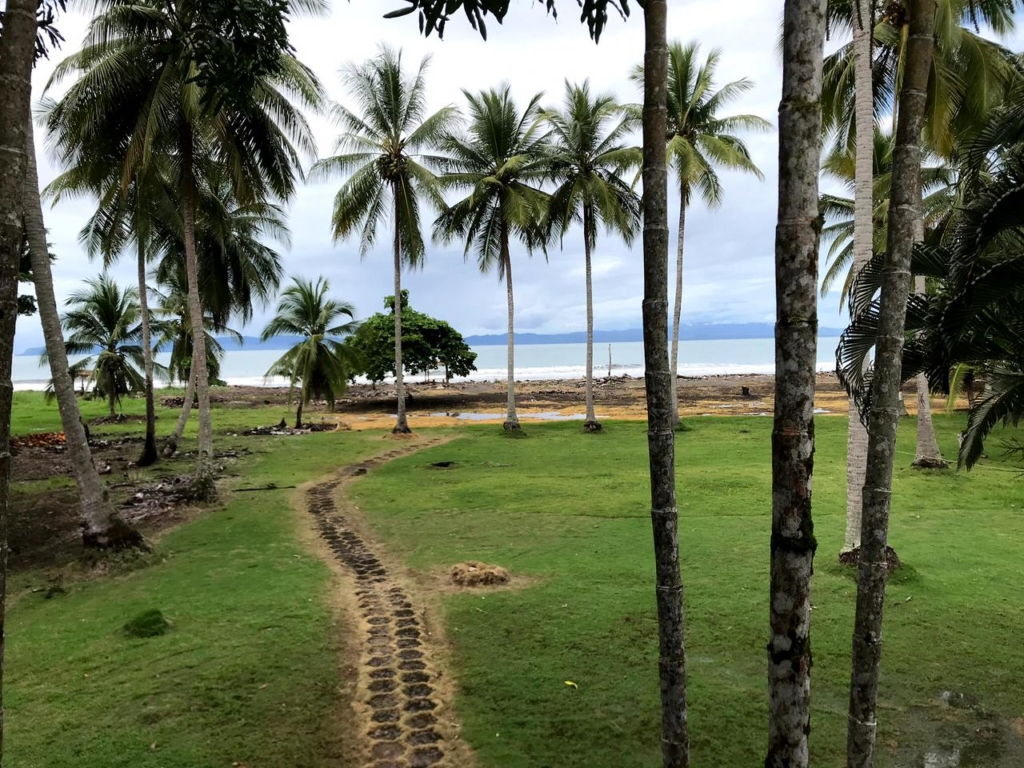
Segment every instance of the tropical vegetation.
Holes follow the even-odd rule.
[[[410,304],[408,291],[403,290],[401,302],[403,345],[403,366],[411,374],[428,376],[434,371],[442,369],[445,382],[450,382],[452,378],[463,378],[475,371],[477,354],[471,350],[460,333],[447,322],[414,310]],[[394,297],[388,296],[383,300],[387,313],[376,313],[360,322],[358,330],[346,338],[345,343],[352,351],[351,379],[361,375],[375,385],[395,375],[394,342],[395,323],[393,316],[395,309]]]
[[[383,222],[390,220],[393,263],[394,295],[401,304],[401,270],[421,267],[426,254],[420,214],[424,203],[436,207],[444,206],[437,179],[430,169],[432,152],[438,148],[458,116],[450,105],[428,115],[424,77],[430,60],[425,58],[411,77],[404,72],[401,52],[383,46],[378,56],[361,65],[349,64],[343,74],[343,82],[358,106],[356,112],[335,104],[331,115],[344,130],[335,147],[341,153],[317,162],[312,172],[316,179],[340,174],[348,176],[335,198],[332,224],[335,241],[343,239],[358,231],[363,256],[376,244],[377,232]],[[394,354],[397,397],[395,434],[410,433],[405,410],[402,314],[400,305],[394,314]]]
[[[31,66],[58,45],[64,0],[7,0],[0,30],[0,425],[0,549],[28,571],[15,586],[14,723],[28,700],[35,734],[18,725],[25,764],[150,759],[171,742],[169,764],[332,763],[351,750],[341,730],[309,743],[339,699],[338,648],[351,603],[328,607],[329,586],[294,532],[281,491],[339,469],[337,455],[354,466],[304,495],[330,548],[353,552],[362,524],[418,575],[487,553],[513,566],[516,590],[446,595],[437,630],[450,641],[467,741],[485,764],[651,764],[687,768],[691,761],[808,768],[810,757],[872,767],[884,747],[915,764],[931,734],[910,716],[939,683],[909,663],[925,657],[954,677],[965,653],[1016,668],[1000,649],[1015,627],[1001,621],[962,629],[971,651],[936,649],[933,629],[982,594],[999,603],[1015,522],[1005,515],[1012,479],[938,472],[900,475],[899,387],[913,377],[917,391],[917,468],[943,469],[958,428],[955,417],[931,418],[931,392],[946,394],[952,407],[966,381],[973,386],[958,465],[976,468],[997,430],[1024,420],[1024,61],[992,39],[1013,30],[1017,0],[899,0],[882,7],[869,0],[785,0],[775,253],[776,361],[773,423],[703,422],[676,453],[678,365],[687,213],[696,196],[710,209],[722,204],[725,171],[763,177],[740,133],[769,128],[757,115],[723,113],[754,87],[747,77],[717,85],[722,52],[669,41],[667,0],[643,3],[644,61],[631,77],[643,88],[643,105],[624,105],[598,84],[565,82],[562,105],[515,98],[511,83],[464,93],[464,105],[432,108],[426,92],[429,57],[410,69],[394,47],[343,68],[344,103],[330,104],[317,76],[297,59],[288,20],[326,11],[325,0],[97,0],[82,48],[57,64],[37,121],[61,173],[44,193],[56,205],[82,195],[94,206],[79,243],[107,269],[130,253],[138,285],[122,288],[105,272],[71,292],[61,317],[41,201],[31,114]],[[332,412],[353,380],[395,381],[395,434],[422,448],[407,419],[407,375],[468,377],[477,357],[450,323],[412,309],[402,275],[428,267],[427,251],[452,245],[504,284],[507,333],[504,432],[521,437],[516,398],[514,261],[575,243],[580,233],[587,336],[584,430],[601,435],[578,445],[569,426],[542,427],[528,444],[467,430],[426,456],[383,468],[349,491],[367,514],[336,514],[339,479],[367,473],[381,450],[367,436],[270,436],[258,427],[280,403],[218,409],[216,454],[211,386],[223,384],[221,343],[277,303],[260,339],[288,338],[290,346],[265,374],[288,380],[296,430],[320,403]],[[641,232],[646,426],[603,425],[596,418],[593,343],[599,229],[632,247]],[[313,181],[338,180],[328,225],[336,243],[357,240],[361,257],[388,248],[393,294],[363,323],[323,277],[291,279],[289,206],[309,167]],[[32,499],[74,498],[87,547],[137,549],[121,559],[59,565],[45,598],[67,595],[61,617],[35,596],[40,575],[4,537],[41,517]],[[818,299],[837,286],[851,319],[836,354],[839,377],[849,393],[849,422],[816,420]],[[35,311],[40,318],[64,437],[49,435],[57,416],[11,386],[15,321]],[[54,674],[71,697],[82,692],[81,664],[98,671],[113,700],[124,681],[137,701],[81,726],[99,737],[52,751],[80,715],[36,696]],[[219,489],[269,495],[197,520],[152,546],[115,511],[136,505],[141,520],[164,501],[213,502]],[[10,517],[11,423],[34,439],[63,443],[75,485],[16,478],[20,517]],[[108,416],[93,425],[121,438],[133,429],[118,415],[146,409],[141,455],[104,483],[84,418],[100,416],[100,403],[74,393],[74,379],[88,377]],[[391,16],[418,15],[421,33],[441,35],[457,10],[483,35],[510,10],[508,0],[410,0]],[[985,723],[947,714],[1021,757],[1009,720],[1018,704],[987,668],[969,680],[986,698]],[[194,442],[195,470],[186,484],[157,473],[157,377],[185,387],[159,405],[181,410],[162,457]],[[987,554],[973,570],[993,578],[967,600],[934,587],[956,573],[920,525]],[[995,510],[1001,536],[926,502],[962,484]],[[139,595],[158,596],[180,614],[147,642],[125,639],[120,605],[155,615]],[[929,597],[912,622],[886,616],[897,639],[882,658],[883,615],[890,584]],[[818,542],[838,542],[845,438],[846,531],[839,561],[817,568],[812,622],[811,588]],[[627,0],[580,0],[581,17],[595,41]],[[310,120],[327,108],[340,134],[332,155],[319,156]],[[756,505],[771,498],[771,522],[730,532],[727,512]],[[669,183],[679,195],[674,302],[669,305]],[[764,645],[763,598],[742,598],[757,577],[768,583],[768,658],[753,663],[748,648]],[[274,722],[285,738],[248,741],[239,696],[256,722]],[[761,739],[710,740],[717,717]],[[637,553],[642,532],[653,538],[655,591]],[[125,568],[126,578],[64,589],[61,583]],[[372,728],[390,761],[391,709]],[[414,651],[403,684],[432,679]],[[771,554],[767,577],[749,572],[756,546]],[[396,684],[383,668],[371,684],[384,703]],[[317,671],[322,688],[295,687],[297,668]],[[766,758],[762,694],[747,695],[768,674]],[[1024,454],[1015,431],[1009,437],[1002,466]],[[551,601],[581,588],[586,610]],[[55,651],[26,651],[57,627]],[[716,602],[707,599],[709,556],[716,559]],[[707,547],[709,541],[731,545],[739,565]],[[636,674],[604,680],[628,656]],[[417,638],[421,621],[408,613],[398,626]],[[687,662],[698,671],[698,697],[689,697]],[[912,565],[899,572],[888,532]],[[360,551],[356,571],[386,568]],[[268,455],[251,460],[239,430]],[[36,300],[18,294],[18,281],[34,283]],[[6,557],[0,557],[0,605],[6,589]],[[360,268],[340,250],[335,269]],[[811,713],[832,726],[811,735]],[[392,631],[374,618],[369,638]],[[373,589],[355,595],[371,611]],[[816,699],[811,696],[813,622]],[[691,588],[684,622],[683,575]]]
[[[263,342],[276,336],[298,336],[302,338],[267,370],[267,376],[279,376],[287,378],[292,389],[299,385],[295,423],[295,429],[302,429],[302,408],[313,398],[324,400],[332,410],[337,399],[346,388],[352,363],[351,349],[343,343],[344,337],[353,333],[358,326],[354,316],[355,309],[351,304],[333,299],[328,296],[330,288],[327,279],[318,276],[315,282],[296,278],[281,294],[276,313],[260,335]]]

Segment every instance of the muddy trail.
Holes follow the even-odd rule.
[[[427,768],[431,766],[455,766],[450,745],[458,728],[439,682],[441,676],[426,626],[424,608],[396,574],[376,555],[372,546],[352,527],[341,498],[345,485],[383,463],[445,442],[443,437],[387,452],[381,456],[343,468],[333,477],[310,488],[305,495],[306,508],[314,516],[319,534],[352,581],[358,614],[355,621],[359,654],[356,710],[365,746],[363,765],[373,768]]]

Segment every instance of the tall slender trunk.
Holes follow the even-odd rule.
[[[193,140],[190,134],[185,141],[183,157],[185,184],[183,199],[183,212],[189,311],[193,337],[192,368],[195,377],[198,396],[199,424],[196,476],[196,485],[202,496],[213,499],[216,495],[216,489],[213,479],[213,443],[207,356],[203,309],[199,290],[195,227],[196,199],[193,160]]]
[[[68,459],[78,491],[82,517],[83,541],[86,546],[107,547],[141,543],[141,538],[117,516],[93,461],[69,368],[54,290],[39,189],[31,121],[28,124],[29,135],[24,202],[24,226],[29,245],[38,310],[43,332],[55,395],[67,444]]]
[[[138,243],[138,262],[137,266],[144,365],[144,390],[146,413],[146,431],[142,453],[137,462],[139,466],[150,466],[158,460],[156,445],[156,419],[154,393],[154,367],[147,288],[146,271],[147,261],[145,249],[145,237],[141,231],[136,231]],[[140,229],[137,221],[136,230]]]
[[[857,15],[854,20],[853,35],[855,78],[855,189],[854,202],[853,273],[856,277],[873,256],[873,219],[874,117],[872,67],[873,0],[857,0]],[[861,529],[862,496],[867,455],[867,431],[860,417],[860,411],[853,397],[848,402],[847,480],[847,523],[842,552],[850,552],[860,546]]]
[[[195,397],[195,376],[190,367],[187,380],[183,406],[174,430],[166,444],[163,453],[166,458],[170,458],[176,452],[184,430],[190,415]]]
[[[506,287],[507,299],[507,413],[503,428],[509,431],[521,430],[516,412],[514,372],[514,298],[512,269],[507,231],[502,233],[501,251]]]
[[[22,218],[28,142],[27,127],[30,120],[31,76],[36,28],[36,0],[8,0],[3,21],[3,32],[0,36],[0,176],[0,765],[3,760],[4,713],[3,706],[3,682],[5,639],[4,631],[10,477],[11,467],[10,428],[13,399],[12,364],[17,307],[18,271],[23,240]]]
[[[917,443],[913,467],[936,469],[949,467],[944,459],[936,439],[932,417],[930,390],[930,384],[926,374],[922,373],[915,377],[917,392]],[[915,277],[914,294],[923,295],[927,292],[927,282],[925,276]],[[924,220],[919,216],[915,224],[915,242],[921,242],[924,238]]]
[[[399,219],[399,196],[396,189],[394,196],[395,200],[395,226],[393,255],[394,259],[394,271],[395,359],[396,389],[397,404],[396,409],[396,424],[393,430],[393,434],[407,434],[411,432],[407,422],[403,365],[402,354],[402,324],[401,319],[402,311],[401,276],[401,243],[398,223]]]
[[[113,376],[109,376],[107,384],[108,414],[110,419],[115,419],[117,414],[116,409],[117,400],[116,381]]]
[[[302,420],[303,404],[304,396],[300,394],[297,407],[296,414],[295,429],[298,430],[302,428]]]
[[[684,239],[688,190],[682,184],[677,237],[675,288],[670,366],[673,378],[672,389],[672,407],[676,422],[680,423],[678,403],[678,354],[680,331],[683,284]]]
[[[668,367],[668,248],[666,143],[667,139],[667,0],[648,0],[644,8],[645,32],[643,127],[643,251],[644,297],[642,306],[646,396],[648,415],[648,445],[651,486],[651,512],[654,546],[659,644],[659,673],[662,721],[661,743],[664,768],[688,768],[690,762],[688,728],[683,599],[683,586],[680,571],[674,465],[675,414],[671,408],[675,377]]]
[[[863,499],[863,533],[860,553],[851,674],[847,761],[849,768],[873,767],[876,732],[876,705],[882,645],[882,622],[887,573],[886,552],[898,415],[898,401],[907,304],[911,282],[910,269],[915,223],[920,202],[921,137],[925,103],[934,45],[935,0],[907,0],[910,29],[902,88],[899,93],[899,110],[894,151],[887,250],[880,301],[875,368],[871,388],[868,458]]]
[[[588,206],[584,206],[583,221],[585,255],[586,308],[587,322],[586,381],[585,392],[586,414],[584,424],[584,429],[590,432],[598,432],[602,428],[596,417],[594,405],[593,366],[594,321],[593,304],[591,239],[589,234],[593,225],[593,213]]]
[[[814,407],[817,335],[817,271],[820,227],[818,181],[821,147],[821,97],[825,15],[825,0],[786,0],[784,15],[783,85],[779,113],[779,158],[778,223],[776,231],[776,390],[772,448],[772,515],[769,611],[768,678],[769,723],[766,768],[806,768],[809,758],[811,678],[810,590],[815,548],[811,497],[814,448]]]

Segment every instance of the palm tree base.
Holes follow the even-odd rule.
[[[412,435],[412,430],[408,425],[403,423],[395,426],[392,430],[392,435]]]
[[[592,433],[596,433],[601,432],[603,428],[600,422],[593,420],[586,420],[583,424],[583,428],[585,432]]]
[[[911,466],[913,469],[948,469],[950,465],[948,462],[941,458],[925,457],[915,459]]]
[[[838,560],[840,565],[855,567],[859,567],[860,553],[860,547],[855,548],[840,553]],[[902,567],[902,563],[896,552],[891,546],[886,546],[886,566],[888,571],[895,571]]]
[[[191,503],[210,503],[216,501],[218,497],[218,493],[213,472],[208,468],[200,468],[193,477],[187,488],[181,492],[180,497],[185,501]]]
[[[142,453],[136,463],[140,467],[147,467],[157,463],[159,456],[156,447],[155,440],[152,436],[148,436],[145,442]]]
[[[516,420],[506,420],[502,425],[505,433],[517,437],[524,436],[520,423]]]
[[[674,431],[682,433],[692,431],[693,428],[686,423],[680,419],[676,424],[674,428]]]
[[[88,550],[100,550],[109,551],[128,550],[151,551],[150,547],[142,535],[134,528],[119,518],[113,517],[108,528],[101,530],[89,530],[84,527],[82,536],[83,546]]]
[[[178,448],[177,441],[170,439],[165,443],[162,453],[163,458],[168,459],[172,458],[176,453]]]

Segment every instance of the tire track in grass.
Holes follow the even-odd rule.
[[[343,468],[335,476],[310,488],[306,493],[306,507],[315,519],[320,536],[354,581],[360,624],[358,646],[360,650],[358,708],[364,714],[361,728],[367,740],[366,766],[373,768],[409,768],[454,767],[448,754],[454,723],[440,717],[441,711],[450,712],[438,682],[440,671],[425,633],[423,608],[355,530],[336,500],[339,488],[385,462],[446,442],[447,438],[435,438]]]

